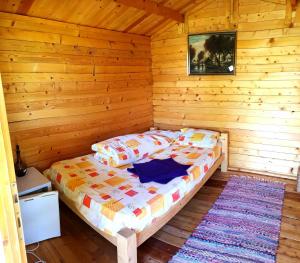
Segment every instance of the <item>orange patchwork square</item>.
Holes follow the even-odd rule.
[[[96,172],[92,172],[88,174],[89,176],[94,177],[100,175]]]
[[[124,170],[132,166],[130,165],[132,164],[128,164],[120,166],[117,168],[120,169]]]
[[[148,201],[146,202],[150,205],[151,209],[151,213],[154,214],[163,209],[164,207],[164,197],[160,194],[157,195]]]
[[[165,150],[164,149],[160,149],[162,150],[159,150],[155,152],[156,154],[161,153]]]
[[[104,193],[100,193],[99,195],[103,200],[107,200],[111,198],[112,197],[108,194]]]
[[[122,209],[124,208],[124,206],[120,201],[113,199],[110,200],[102,205],[101,213],[105,216],[112,221],[113,221],[114,218],[116,213]]]
[[[100,189],[104,187],[106,187],[102,184],[92,184],[90,187],[94,189]]]
[[[125,194],[131,197],[135,196],[135,195],[139,193],[133,190],[130,190],[125,193]]]
[[[193,141],[198,142],[203,140],[205,136],[205,134],[201,133],[194,133],[191,137],[190,139]]]
[[[113,186],[115,186],[119,185],[125,181],[126,181],[125,179],[117,176],[115,176],[111,178],[104,181],[105,182],[110,185]]]
[[[78,187],[86,183],[84,179],[75,177],[75,178],[68,181],[67,186],[71,191],[73,191]]]
[[[75,167],[68,165],[64,165],[64,168],[67,169],[73,169]]]
[[[111,170],[111,171],[108,172],[108,176],[113,176],[117,173],[116,172]]]
[[[88,168],[84,170],[87,172],[93,172],[98,171],[94,168]]]
[[[202,155],[199,153],[189,153],[187,156],[187,158],[192,159],[196,159],[200,157]]]
[[[123,154],[118,154],[119,159],[122,160],[127,160],[128,158],[127,154],[121,153]]]
[[[87,161],[83,161],[85,162],[76,163],[77,166],[83,169],[93,166],[91,165],[93,164]]]
[[[192,176],[193,174],[193,178],[195,181],[198,177],[199,179],[200,173],[201,175],[201,170],[199,166],[195,166],[191,171]]]
[[[157,192],[157,188],[155,187],[150,187],[147,189],[150,194],[155,194]]]
[[[186,183],[190,182],[191,178],[190,180],[190,176],[186,175],[187,176],[183,176],[182,179],[186,181]]]
[[[123,185],[119,187],[119,190],[130,190],[128,189],[132,188],[132,186],[128,184],[127,185]]]
[[[131,148],[135,148],[139,146],[140,144],[137,140],[133,139],[129,140],[125,142],[127,146]]]

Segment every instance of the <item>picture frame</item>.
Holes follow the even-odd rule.
[[[188,75],[235,75],[236,53],[236,47],[237,31],[231,31],[229,32],[215,32],[192,34],[188,35],[188,54],[187,58],[188,70]]]

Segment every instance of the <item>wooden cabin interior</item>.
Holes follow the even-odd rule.
[[[199,224],[209,212],[231,178],[236,175],[285,184],[279,235],[274,258],[269,261],[219,261],[224,262],[300,262],[300,151],[300,1],[294,0],[75,0],[0,0],[0,7],[0,89],[0,150],[0,262],[73,262],[120,262],[168,262],[183,246]],[[158,130],[178,131],[187,127],[220,132],[221,153],[200,183],[168,212],[153,220],[138,235],[129,227],[113,236],[110,230],[95,227],[66,200],[67,194],[59,192],[59,209],[60,235],[34,244],[27,245],[20,189],[13,165],[17,162],[16,147],[20,147],[22,161],[26,167],[35,167],[40,174],[51,167],[48,177],[60,182],[61,174],[51,174],[52,164],[92,153],[91,145],[118,136]],[[191,70],[206,64],[212,58],[193,54],[190,35],[234,32],[233,72],[193,74]],[[82,203],[87,204],[87,194]],[[194,49],[206,48],[205,44]],[[196,262],[215,262],[202,260]]]

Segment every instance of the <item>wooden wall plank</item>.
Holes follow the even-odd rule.
[[[28,166],[33,165],[41,169],[47,168],[54,161],[77,156],[91,152],[90,145],[97,141],[121,134],[146,130],[152,125],[152,87],[150,39],[147,37],[48,20],[5,13],[0,13],[0,70],[2,77],[13,149],[17,143],[20,145],[23,159]]]
[[[288,14],[291,23],[286,24],[286,10],[285,1],[278,3],[274,1],[269,2],[258,0],[252,1],[240,0],[235,20],[237,31],[237,49],[236,76],[187,76],[186,64],[187,44],[187,33],[180,30],[179,26],[175,25],[153,35],[151,45],[152,58],[154,122],[156,126],[163,128],[178,128],[184,126],[202,127],[229,131],[229,168],[243,170],[261,172],[295,178],[300,156],[300,105],[300,80],[299,76],[300,64],[300,28],[293,13]],[[207,1],[207,5],[202,7],[203,3],[198,4],[197,12],[192,12],[186,17],[189,33],[233,30],[227,18],[232,14],[226,12],[230,1],[226,0],[219,0],[211,2]]]

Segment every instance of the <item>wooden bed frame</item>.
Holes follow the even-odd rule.
[[[187,194],[184,198],[175,205],[165,214],[155,219],[155,224],[148,225],[145,229],[138,233],[131,229],[127,228],[122,229],[118,232],[116,236],[112,236],[98,229],[89,222],[76,208],[73,203],[69,200],[62,194],[60,194],[60,199],[77,215],[97,232],[109,241],[114,244],[117,248],[118,263],[137,263],[137,247],[139,246],[155,233],[162,227],[184,207],[193,197],[198,191],[221,165],[221,171],[226,172],[228,165],[228,133],[221,133],[220,139],[222,144],[222,153],[220,157],[216,160],[213,166],[209,169],[201,182],[194,187],[191,192]]]

